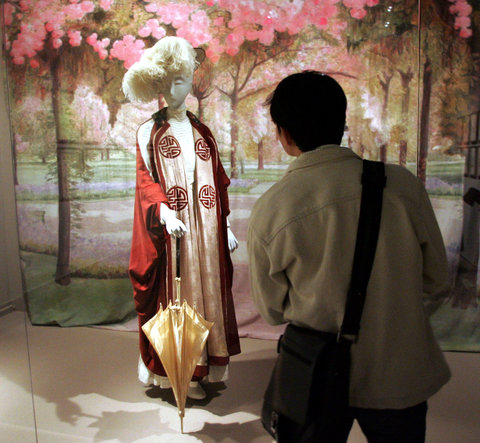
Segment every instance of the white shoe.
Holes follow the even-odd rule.
[[[198,400],[202,400],[206,398],[206,393],[202,386],[197,382],[190,382],[187,394],[187,397],[191,399]]]

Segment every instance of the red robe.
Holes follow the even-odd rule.
[[[158,356],[141,328],[158,310],[161,302],[164,307],[168,304],[166,297],[166,284],[173,285],[171,269],[167,269],[167,256],[171,240],[165,228],[160,222],[159,212],[161,203],[169,203],[163,190],[165,186],[164,178],[158,174],[154,159],[152,143],[150,141],[148,149],[152,167],[153,179],[144,163],[137,140],[136,159],[136,186],[133,230],[129,269],[129,274],[133,288],[135,305],[139,322],[140,353],[145,366],[154,374],[165,376],[165,372]],[[240,346],[231,288],[232,288],[233,267],[228,246],[227,217],[230,212],[227,189],[230,181],[221,164],[216,143],[211,131],[192,114],[187,112],[191,123],[205,139],[211,150],[217,199],[218,240],[220,263],[220,275],[225,334],[229,356],[240,353]],[[166,115],[166,107],[153,115],[154,124],[151,133],[154,134],[159,128],[162,134],[170,127]],[[229,357],[208,356],[208,365],[226,365],[229,361]],[[194,374],[194,379],[200,379],[208,374],[208,367],[198,365]]]

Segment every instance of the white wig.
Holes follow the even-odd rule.
[[[163,80],[169,74],[177,72],[181,72],[191,76],[201,60],[197,60],[196,51],[188,41],[180,37],[168,36],[161,39],[152,47],[145,50],[140,60],[132,65],[124,76],[122,83],[122,89],[126,97],[131,101],[138,101],[147,103],[158,98]]]

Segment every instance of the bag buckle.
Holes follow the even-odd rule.
[[[273,436],[275,436],[276,439],[278,439],[278,423],[279,417],[277,412],[276,411],[272,411],[270,422],[270,430]]]
[[[283,336],[283,333],[279,338],[277,342],[277,353],[280,353]]]
[[[341,343],[339,342],[345,341],[349,342],[353,344],[358,342],[358,335],[354,334],[345,334],[340,331],[338,331],[337,336],[337,340],[336,338],[337,343]]]

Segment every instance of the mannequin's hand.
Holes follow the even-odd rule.
[[[160,215],[161,223],[165,225],[168,234],[175,238],[179,238],[183,236],[187,231],[187,229],[183,222],[176,217],[176,212],[172,210],[166,205],[162,203],[160,207]]]
[[[228,244],[230,252],[232,252],[237,249],[239,244],[235,236],[231,230],[229,226],[227,229],[228,237]]]

